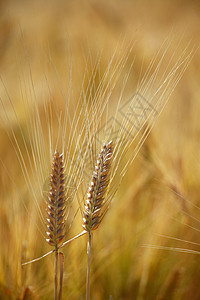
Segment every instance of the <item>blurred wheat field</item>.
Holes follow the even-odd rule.
[[[137,3],[129,0],[123,1],[58,1],[1,1],[0,88],[0,229],[0,299],[53,299],[54,260],[49,256],[38,262],[22,267],[21,263],[42,255],[52,249],[45,243],[42,235],[45,229],[40,219],[44,217],[46,199],[48,192],[48,182],[52,156],[57,145],[69,158],[75,154],[78,136],[87,136],[87,123],[93,125],[91,110],[96,91],[99,86],[103,89],[108,85],[107,95],[112,91],[102,119],[107,118],[106,112],[113,116],[123,87],[123,101],[128,100],[134,93],[140,80],[144,75],[153,58],[158,53],[157,62],[162,56],[168,46],[165,64],[159,68],[158,81],[162,82],[168,62],[172,59],[174,63],[178,60],[190,40],[198,47],[199,41],[199,6],[198,1],[178,3],[170,1],[166,3],[141,1]],[[114,197],[107,214],[94,236],[91,281],[91,299],[200,299],[200,290],[198,284],[200,269],[198,265],[200,244],[199,237],[199,192],[200,165],[199,144],[199,50],[197,49],[194,57],[142,148],[129,169],[117,193]],[[81,237],[63,249],[65,260],[63,299],[84,299],[87,261],[85,237]],[[84,190],[90,180],[89,176],[84,183],[84,172],[91,174],[81,162],[78,170],[66,158],[66,165],[69,169],[68,192],[73,201],[70,205],[70,212],[67,219],[70,226],[65,240],[81,232],[81,217],[78,200],[84,202]],[[20,166],[16,154],[17,150],[15,136],[25,164]],[[91,163],[96,161],[99,149],[91,149]],[[101,85],[105,73],[112,58],[113,60],[108,73],[104,78],[105,86]],[[130,154],[136,148],[134,143],[130,148]],[[155,71],[156,65],[152,65],[151,74]],[[146,95],[151,92],[147,85]],[[150,245],[155,245],[155,249],[151,249]],[[114,66],[119,66],[115,73]],[[101,99],[96,98],[97,105]],[[189,250],[197,251],[192,254]],[[78,112],[74,118],[74,112]]]

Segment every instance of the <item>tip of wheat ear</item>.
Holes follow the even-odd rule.
[[[48,200],[47,215],[48,213],[47,222],[47,226],[48,230],[47,234],[48,238],[46,240],[49,244],[56,247],[63,241],[65,234],[64,232],[65,228],[65,209],[66,205],[65,188],[65,180],[64,167],[63,154],[60,154],[56,151],[53,157],[51,169],[50,182],[50,188]]]
[[[104,202],[107,189],[110,179],[110,172],[112,161],[113,147],[113,143],[111,140],[108,144],[104,144],[102,149],[99,155],[92,178],[87,196],[87,201],[86,199],[83,221],[83,227],[86,231],[90,232],[93,230],[97,229],[101,221],[102,217],[102,209]]]

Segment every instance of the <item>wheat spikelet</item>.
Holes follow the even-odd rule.
[[[103,148],[100,153],[97,162],[93,175],[87,196],[84,213],[83,222],[83,227],[86,231],[90,232],[98,228],[102,218],[102,213],[101,215],[102,208],[110,178],[110,170],[111,166],[113,149],[113,144],[111,140],[108,144],[104,144]]]
[[[48,200],[48,211],[47,226],[48,230],[47,234],[48,238],[45,240],[51,245],[57,247],[63,240],[65,236],[64,232],[65,226],[65,206],[66,202],[65,193],[65,180],[64,169],[63,154],[60,154],[56,151],[53,158],[51,172],[50,186],[50,190]]]

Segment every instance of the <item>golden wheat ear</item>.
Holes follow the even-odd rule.
[[[21,265],[26,265],[40,260],[53,253],[58,254],[59,249],[63,248],[66,245],[85,234],[86,234],[86,230],[75,236],[69,240],[63,243],[62,242],[65,236],[65,218],[67,198],[66,197],[65,179],[64,160],[64,156],[57,151],[56,150],[52,160],[51,172],[50,177],[50,187],[49,196],[47,202],[48,203],[47,210],[47,219],[46,217],[47,225],[47,236],[46,241],[52,246],[54,246],[54,249],[43,255],[30,261],[24,263]]]
[[[57,248],[63,240],[65,236],[65,216],[66,206],[65,185],[64,164],[63,155],[56,151],[53,157],[51,171],[50,186],[50,190],[48,199],[48,203],[47,214],[48,214],[47,221],[47,226],[48,230],[47,234],[48,238],[46,240],[49,244]]]
[[[99,158],[95,167],[89,189],[89,191],[87,194],[87,201],[86,199],[83,221],[83,227],[86,231],[90,232],[97,229],[102,219],[102,209],[105,199],[106,194],[110,179],[110,172],[112,160],[113,148],[113,143],[111,140],[108,144],[104,144],[103,148],[99,154]]]

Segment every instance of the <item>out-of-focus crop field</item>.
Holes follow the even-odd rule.
[[[159,50],[158,58],[167,50],[168,60],[178,61],[181,50],[191,43],[188,49],[194,47],[195,53],[187,69],[150,134],[133,163],[129,168],[102,224],[94,234],[91,277],[91,298],[96,300],[105,299],[175,299],[200,299],[200,124],[200,57],[199,53],[200,29],[200,1],[130,1],[98,0],[84,1],[79,0],[35,1],[2,1],[0,7],[0,160],[0,299],[53,299],[54,282],[54,256],[49,256],[38,262],[22,267],[21,263],[39,256],[51,250],[40,233],[40,222],[38,213],[34,208],[35,200],[30,195],[37,195],[38,189],[29,159],[34,162],[34,157],[28,155],[32,149],[39,154],[42,160],[37,162],[37,166],[44,165],[45,155],[42,144],[29,141],[30,130],[37,132],[39,126],[44,126],[44,131],[48,138],[48,123],[55,136],[60,134],[57,116],[49,108],[47,103],[44,110],[41,106],[52,97],[60,114],[64,117],[63,97],[69,101],[69,111],[73,113],[73,103],[77,103],[81,90],[85,91],[84,97],[92,100],[93,87],[87,92],[91,77],[96,87],[102,79],[98,72],[93,76],[94,67],[98,60],[99,71],[102,75],[112,56],[119,62],[128,48],[132,47],[112,95],[112,103],[117,103],[125,74],[130,73],[123,97],[128,99],[134,93],[137,83]],[[63,299],[84,299],[87,264],[85,236],[63,248],[65,260],[63,291]],[[29,117],[24,111],[24,103],[29,103],[29,113],[35,106],[34,101],[38,102],[41,124],[28,122]],[[81,216],[79,210],[66,238],[70,238],[81,232]],[[47,192],[50,161],[47,167],[47,178],[41,178],[45,198]],[[23,175],[24,164],[29,175],[33,191]],[[65,133],[69,133],[73,120],[67,119]],[[15,151],[21,154],[24,160],[20,167]],[[46,118],[45,109],[53,115],[50,123]],[[165,71],[164,66],[161,73],[159,81],[165,80]],[[70,221],[74,218],[77,209],[71,211]],[[16,137],[20,150],[16,148],[16,142],[12,136]],[[78,202],[75,198],[74,202],[78,207]],[[26,147],[21,133],[26,140]],[[129,69],[134,60],[133,68]],[[38,201],[42,204],[42,197]]]

